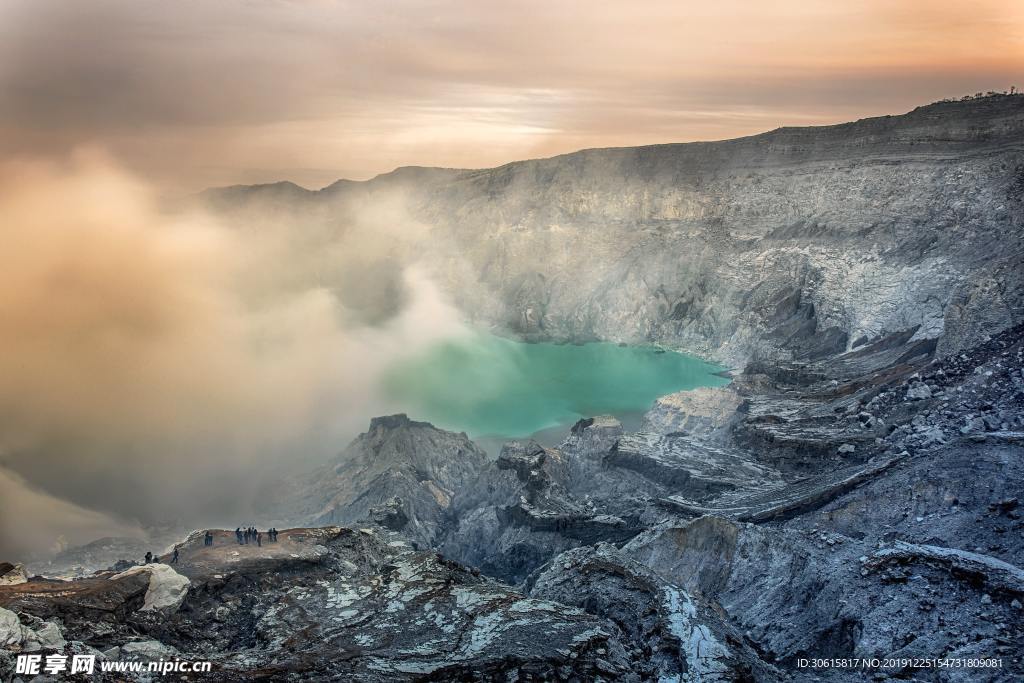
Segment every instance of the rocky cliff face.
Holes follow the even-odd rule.
[[[206,197],[220,209],[244,214],[246,207],[271,207],[281,219],[341,226],[359,223],[369,205],[402,206],[404,220],[427,228],[409,233],[416,246],[393,250],[396,259],[420,261],[471,318],[533,339],[654,341],[736,365],[758,356],[815,358],[846,350],[858,344],[910,329],[919,340],[943,337],[942,353],[973,345],[986,335],[1023,318],[1020,282],[1024,189],[1024,96],[996,96],[969,101],[932,104],[905,114],[816,128],[785,128],[749,138],[720,142],[593,150],[477,171],[402,169],[364,183],[340,182],[316,193],[274,186],[213,192]]]

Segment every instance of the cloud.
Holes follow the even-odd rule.
[[[899,112],[934,99],[1011,86],[1024,65],[1024,6],[1014,0],[809,3],[799,1],[690,3],[672,1],[595,3],[582,0],[506,4],[443,0],[366,3],[324,0],[145,3],[122,0],[70,3],[57,0],[10,0],[0,6],[0,150],[61,155],[76,144],[101,143],[136,169],[171,185],[188,188],[285,178],[320,186],[342,176],[363,178],[402,165],[489,167],[515,159],[579,148],[734,137],[784,125],[839,122],[864,116]]]
[[[342,277],[365,258],[387,260],[398,235],[410,230],[397,206],[388,211],[386,199],[336,232],[317,233],[315,225],[249,224],[245,230],[228,228],[198,211],[163,211],[147,187],[93,151],[61,164],[24,160],[0,165],[0,237],[6,261],[0,276],[0,461],[39,489],[105,515],[147,523],[218,518],[248,511],[262,474],[283,463],[304,464],[338,450],[371,416],[387,409],[377,394],[378,376],[396,358],[438,338],[461,333],[458,315],[419,271],[396,260],[391,270],[368,269],[377,279],[351,282]],[[365,312],[344,304],[346,288],[389,286],[402,294],[368,326]],[[365,309],[380,308],[379,301],[361,298]]]

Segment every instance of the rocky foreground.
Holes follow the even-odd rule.
[[[291,513],[321,526],[283,530],[277,543],[238,545],[232,532],[220,531],[209,548],[198,531],[183,543],[179,563],[114,568],[72,582],[26,576],[11,566],[0,585],[0,671],[9,679],[16,652],[87,653],[112,660],[211,659],[211,680],[621,680],[740,681],[825,680],[1018,681],[1024,674],[1024,380],[1024,327],[1018,325],[957,356],[935,359],[932,346],[895,338],[878,340],[830,360],[748,367],[728,388],[662,398],[646,417],[643,432],[626,434],[612,417],[582,420],[558,449],[511,442],[492,460],[466,438],[402,416],[375,419],[333,466],[292,484],[304,497],[285,494]],[[802,659],[874,658],[895,663],[860,669],[806,667]],[[936,668],[930,661],[998,660],[999,668]]]

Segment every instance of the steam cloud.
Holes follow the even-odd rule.
[[[0,165],[0,238],[6,263],[0,274],[0,463],[0,533],[0,557],[14,557],[48,548],[62,534],[78,542],[156,522],[237,523],[231,516],[248,512],[261,476],[282,463],[301,463],[333,453],[373,415],[387,410],[376,393],[379,374],[398,357],[436,339],[460,333],[459,315],[416,268],[406,268],[397,237],[418,228],[403,221],[401,207],[377,205],[371,214],[329,235],[313,232],[296,241],[295,226],[247,224],[245,231],[227,227],[200,211],[164,211],[150,189],[96,152],[77,153],[67,164],[20,161]],[[368,326],[357,307],[343,305],[345,285],[358,292],[388,287],[400,293],[391,310]],[[396,282],[352,281],[352,273],[391,272],[372,265],[391,264]]]

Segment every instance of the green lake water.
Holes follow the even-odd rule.
[[[581,345],[518,342],[486,333],[441,342],[391,367],[384,380],[385,395],[404,413],[446,429],[465,432],[472,438],[520,438],[568,426],[582,417],[609,414],[628,419],[646,411],[657,397],[684,389],[725,385],[729,380],[713,374],[723,369],[685,354],[664,351],[648,346],[621,346],[610,343],[592,343]]]

